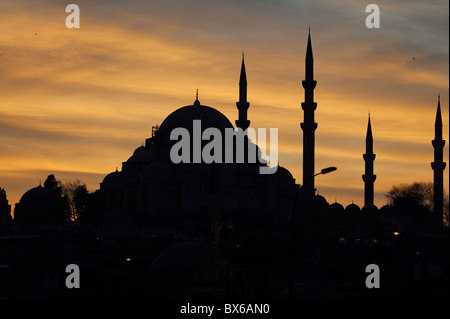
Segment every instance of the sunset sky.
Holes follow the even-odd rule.
[[[152,125],[160,124],[176,108],[193,103],[198,88],[200,103],[219,109],[233,123],[237,118],[238,83],[242,52],[244,51],[248,83],[249,117],[253,128],[278,128],[279,163],[291,171],[298,184],[302,181],[302,112],[304,66],[308,29],[310,25],[317,84],[315,91],[316,111],[316,170],[335,165],[339,170],[316,179],[317,191],[331,203],[336,200],[345,206],[353,202],[362,207],[365,141],[368,117],[370,112],[376,157],[374,168],[377,178],[375,184],[375,203],[379,208],[386,203],[385,193],[394,185],[419,181],[432,182],[434,124],[438,97],[440,93],[445,140],[444,159],[446,163],[444,190],[448,194],[449,93],[449,1],[376,1],[381,12],[379,29],[366,29],[366,7],[370,2],[356,1],[232,0],[100,1],[74,0],[81,10],[80,29],[67,29],[65,22],[67,1],[0,0],[0,186],[6,189],[9,202],[13,208],[24,192],[42,182],[52,173],[63,182],[78,179],[94,192],[106,174],[118,169],[151,134]]]

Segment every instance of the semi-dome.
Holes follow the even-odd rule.
[[[106,175],[101,184],[106,185],[113,185],[117,184],[121,182],[121,178],[123,173],[119,172],[116,168],[116,171],[112,172],[107,175]]]
[[[184,106],[176,110],[166,117],[166,118],[161,124],[159,128],[160,131],[170,132],[174,129],[180,127],[192,130],[194,120],[201,120],[201,125],[202,129],[210,127],[218,128],[219,130],[223,130],[226,128],[233,128],[233,126],[226,116],[217,110],[211,107],[202,105],[196,100],[193,105]]]
[[[133,154],[133,155],[146,150],[148,149],[143,145],[141,146],[140,146],[137,148],[135,150]]]
[[[142,146],[135,150],[135,151],[131,157],[126,161],[129,162],[150,162],[157,159],[159,155],[157,150],[153,149],[148,149]]]

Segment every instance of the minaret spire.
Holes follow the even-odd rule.
[[[441,112],[440,101],[440,95],[438,95],[438,103],[435,122],[435,137],[432,143],[434,150],[434,162],[430,163],[434,172],[434,205],[433,214],[434,224],[439,227],[443,225],[443,172],[447,164],[443,160],[443,149],[445,144],[445,140],[443,140],[442,129],[443,129]]]
[[[366,152],[363,156],[365,163],[365,173],[362,177],[365,186],[364,189],[364,206],[367,207],[374,205],[374,183],[376,179],[376,175],[373,174],[374,169],[373,168],[374,161],[376,156],[373,152],[373,140],[370,113],[369,114],[368,125],[367,129],[366,138]]]
[[[244,56],[244,52],[242,52],[242,59],[240,76],[239,85],[239,102],[235,103],[238,109],[238,120],[236,120],[236,126],[244,131],[250,126],[250,122],[247,118],[247,112],[250,103],[247,100],[247,80],[245,67]]]
[[[308,40],[307,45],[306,60],[305,58],[306,63],[305,74],[305,79],[308,81],[313,81],[313,61],[314,63],[312,47],[311,41],[310,30],[308,32]]]
[[[442,120],[440,102],[440,93],[438,96],[438,103],[436,116],[435,123],[435,138],[438,139],[442,139]]]
[[[301,103],[304,114],[304,121],[300,124],[303,131],[303,191],[304,199],[308,202],[312,202],[315,194],[314,182],[315,158],[315,131],[317,127],[317,124],[314,119],[314,111],[316,110],[317,104],[314,100],[314,89],[317,83],[314,79],[313,64],[313,55],[310,32],[309,29],[305,62],[305,80],[301,81],[305,92],[305,98],[303,103]]]

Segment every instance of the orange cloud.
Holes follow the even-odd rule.
[[[302,132],[298,124],[304,120],[301,105],[303,98],[304,56],[306,48],[307,22],[313,21],[312,36],[317,84],[315,98],[317,102],[316,167],[337,166],[339,170],[317,180],[319,192],[331,201],[336,198],[343,203],[353,200],[361,205],[364,143],[368,113],[371,113],[374,136],[377,205],[384,203],[383,193],[395,184],[417,180],[431,180],[432,146],[437,95],[440,91],[444,123],[444,138],[448,139],[448,51],[438,40],[449,41],[440,33],[434,31],[443,19],[440,6],[430,7],[429,14],[385,4],[382,9],[387,18],[378,33],[369,31],[363,26],[364,12],[352,0],[334,4],[291,3],[274,7],[269,3],[254,1],[243,4],[215,1],[200,8],[188,2],[168,3],[134,1],[125,3],[112,2],[102,5],[81,1],[81,29],[66,29],[64,6],[57,4],[39,5],[24,0],[25,7],[10,1],[0,13],[4,31],[0,35],[0,144],[1,186],[6,188],[9,200],[15,203],[23,192],[55,170],[67,178],[88,179],[93,188],[97,187],[103,176],[121,165],[150,134],[152,125],[158,124],[176,108],[192,103],[198,88],[201,103],[220,109],[233,123],[237,116],[238,81],[241,51],[245,50],[250,105],[249,116],[253,127],[279,128],[280,164],[291,170],[297,182],[301,183]],[[399,18],[414,20],[416,30],[412,37],[408,23],[395,24]],[[434,45],[427,40],[431,33],[438,38]],[[429,15],[439,22],[429,24]],[[448,163],[448,150],[444,159]]]

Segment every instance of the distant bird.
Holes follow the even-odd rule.
[[[37,35],[37,33],[34,34]]]
[[[417,59],[413,57],[412,60],[416,60]]]

